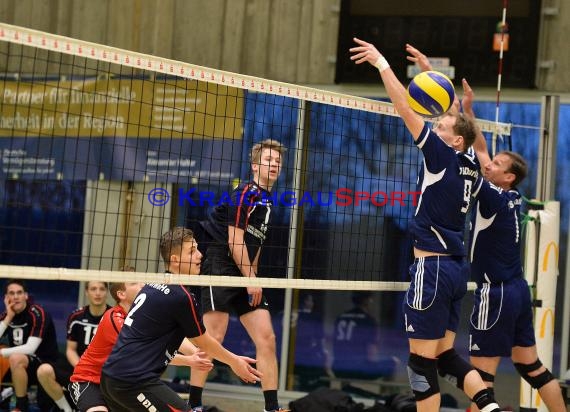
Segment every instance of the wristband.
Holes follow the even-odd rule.
[[[373,65],[375,67],[381,72],[389,68],[390,66],[386,59],[385,59],[383,55],[380,54],[380,55],[376,61]]]

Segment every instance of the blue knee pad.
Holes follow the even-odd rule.
[[[409,357],[407,368],[410,385],[417,401],[420,401],[428,398],[440,392],[438,380],[437,367],[437,359],[433,359],[425,358],[419,355],[411,353]]]
[[[465,376],[474,369],[470,364],[458,355],[456,351],[452,348],[444,352],[438,356],[438,374],[457,387],[462,390],[464,384]]]

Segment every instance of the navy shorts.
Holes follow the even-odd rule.
[[[404,297],[403,308],[405,319],[405,329],[408,339],[439,339],[444,337],[447,330],[456,332],[458,327],[462,299],[466,293],[467,281],[469,274],[467,265],[462,257],[448,256],[430,256],[415,259],[409,270],[411,277],[410,285]]]
[[[203,314],[209,311],[218,311],[228,313],[234,313],[240,316],[257,309],[264,309],[269,310],[269,305],[267,299],[263,295],[260,305],[253,307],[249,305],[249,297],[247,292],[247,288],[233,287],[216,287],[206,286],[201,288],[201,305]],[[207,258],[204,262],[201,269],[201,275],[205,276],[209,275],[242,276],[237,267],[233,261],[228,261],[228,257],[216,253],[212,253],[212,246],[208,251]]]
[[[71,382],[68,386],[68,390],[73,401],[80,412],[84,412],[91,408],[101,406],[107,406],[98,384],[91,382]]]
[[[528,284],[524,278],[516,278],[509,281],[497,284],[484,283],[478,286],[474,295],[474,305],[470,320],[470,356],[498,357],[510,357],[512,346],[530,347],[536,345],[533,323],[532,303]]]

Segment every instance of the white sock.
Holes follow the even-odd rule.
[[[71,412],[73,411],[66,398],[64,397],[66,396],[62,396],[60,399],[55,401],[56,405],[62,410],[65,412]]]

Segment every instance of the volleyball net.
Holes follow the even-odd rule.
[[[0,137],[3,216],[3,264],[28,267],[32,275],[106,279],[127,278],[149,281],[145,273],[162,272],[158,249],[159,238],[169,227],[181,225],[196,229],[212,208],[224,200],[236,184],[251,177],[248,154],[254,143],[267,138],[277,139],[288,148],[281,176],[273,189],[274,210],[271,230],[262,255],[263,276],[254,281],[271,288],[280,279],[291,279],[300,288],[321,288],[323,281],[351,281],[351,288],[371,290],[383,286],[401,291],[410,255],[407,227],[419,194],[415,193],[416,171],[421,160],[404,126],[389,103],[212,69],[27,29],[0,24],[2,62]],[[510,136],[510,125],[481,121],[480,126],[489,134]],[[193,282],[233,284],[233,279],[212,277]],[[125,265],[135,266],[138,275],[112,272]],[[346,288],[346,283],[330,283],[331,287]],[[77,272],[84,269],[101,272]],[[17,273],[26,277],[21,267]]]
[[[77,294],[77,281],[109,281],[172,282],[195,285],[232,286],[260,286],[274,294],[269,299],[279,316],[274,316],[278,342],[298,349],[307,345],[300,324],[293,326],[291,306],[298,316],[308,295],[299,290],[309,288],[314,306],[324,314],[325,334],[334,334],[333,315],[350,303],[350,291],[404,291],[413,248],[407,229],[419,197],[415,186],[422,159],[403,123],[390,103],[212,69],[0,23],[0,276],[57,282],[57,292],[69,290],[70,281]],[[272,220],[260,260],[259,277],[165,275],[159,252],[160,237],[171,227],[184,226],[194,230],[198,243],[202,243],[201,223],[216,205],[226,201],[236,184],[251,179],[250,149],[263,139],[276,139],[288,148],[280,177],[272,190]],[[535,172],[531,150],[538,133],[532,128],[517,130],[517,140],[511,140],[511,124],[479,120],[479,124],[489,141],[498,141],[498,150],[513,146],[530,160],[531,183]],[[376,309],[383,325],[400,330],[400,299],[377,294]],[[385,347],[406,349],[405,338],[386,333]],[[226,343],[230,349],[242,353],[241,338],[229,333]],[[295,353],[288,361],[288,383],[294,366],[302,364],[303,353]],[[479,116],[493,118],[494,108],[476,108]],[[132,266],[136,272],[120,272],[123,266]],[[309,324],[312,333],[324,325]],[[309,386],[287,386],[304,389]]]

